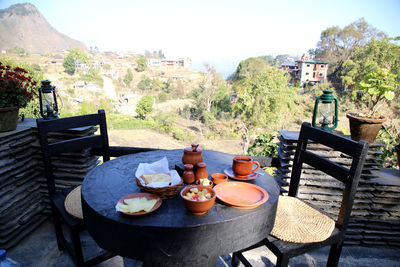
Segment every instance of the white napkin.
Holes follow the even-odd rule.
[[[163,158],[155,162],[151,163],[139,163],[139,165],[136,171],[135,175],[139,180],[143,186],[156,187],[163,187],[168,186],[170,185],[166,182],[155,182],[147,184],[144,182],[140,176],[144,174],[166,173],[170,174],[172,179],[171,186],[176,185],[180,183],[181,179],[179,175],[176,170],[169,170],[169,166],[168,161],[166,157],[163,157]]]

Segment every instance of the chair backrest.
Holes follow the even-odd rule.
[[[51,157],[64,153],[88,149],[95,155],[103,156],[103,161],[108,161],[110,158],[109,144],[107,130],[105,113],[104,110],[99,110],[97,114],[92,114],[58,119],[50,120],[38,119],[36,120],[42,154],[44,162],[45,172],[49,193],[51,195],[55,193],[55,180],[53,172],[53,167]],[[100,135],[78,136],[65,140],[49,142],[49,134],[64,131],[75,128],[88,127],[91,126],[100,126]]]
[[[349,219],[353,204],[355,195],[362,170],[368,150],[369,144],[365,141],[361,141],[357,142],[346,137],[328,132],[321,129],[312,127],[309,123],[304,122],[302,125],[294,158],[292,172],[289,189],[289,196],[297,196],[303,165],[305,163],[333,177],[344,184],[344,188],[341,205],[336,223],[337,228],[345,230]],[[352,158],[350,168],[337,163],[310,151],[308,148],[309,141],[313,143],[318,143],[347,155]]]

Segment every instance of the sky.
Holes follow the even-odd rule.
[[[0,9],[6,8],[13,4],[28,2],[34,4],[52,26],[60,32],[74,39],[84,42],[88,48],[97,46],[101,51],[132,51],[143,54],[145,50],[152,51],[161,49],[167,58],[175,59],[188,57],[192,59],[193,68],[200,69],[205,63],[213,65],[225,77],[234,72],[240,61],[254,56],[288,54],[295,56],[300,56],[311,48],[315,48],[319,40],[322,31],[335,25],[342,28],[359,19],[364,18],[371,25],[392,37],[400,35],[400,0],[268,0],[109,0],[0,0]]]

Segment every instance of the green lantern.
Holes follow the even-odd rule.
[[[337,128],[338,122],[338,99],[333,96],[333,90],[323,89],[323,94],[316,98],[312,120],[312,126],[331,132]]]
[[[51,85],[51,82],[47,80],[43,81],[41,81],[41,86],[39,89],[40,111],[42,117],[46,120],[54,119],[58,119],[58,108],[56,96],[55,91],[55,87]]]

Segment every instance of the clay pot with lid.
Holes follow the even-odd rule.
[[[202,149],[200,148],[198,144],[192,144],[191,147],[188,147],[184,148],[184,153],[182,157],[182,160],[183,164],[191,164],[195,166],[196,166],[196,164],[203,161],[202,153]]]

